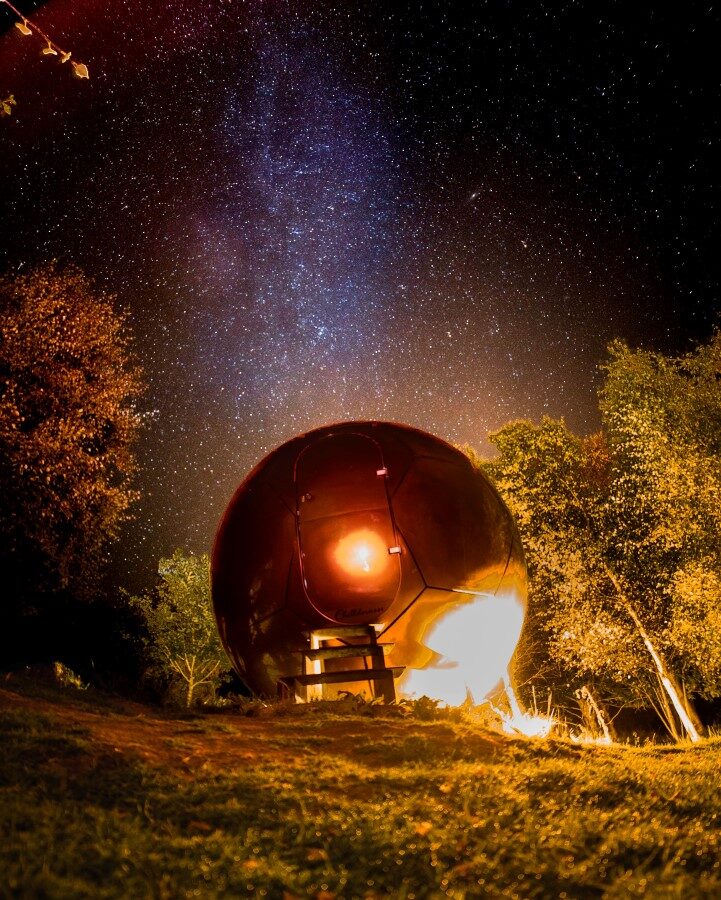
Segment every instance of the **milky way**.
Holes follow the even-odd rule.
[[[0,36],[0,91],[14,92],[19,103],[11,118],[0,121],[3,172],[1,269],[10,273],[50,258],[76,262],[128,308],[148,382],[148,423],[140,450],[142,503],[115,556],[119,578],[146,580],[157,556],[179,546],[206,550],[232,490],[255,462],[280,441],[325,422],[351,418],[382,418],[414,424],[447,439],[488,449],[487,433],[513,417],[563,416],[580,432],[597,428],[598,364],[611,337],[675,352],[708,335],[718,312],[717,228],[718,84],[713,69],[719,21],[713,10],[630,10],[627,3],[532,5],[517,2],[466,4],[191,3],[52,0],[23,7],[90,65],[91,81],[79,83],[52,69],[13,29]]]

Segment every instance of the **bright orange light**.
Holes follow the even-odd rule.
[[[402,694],[408,697],[428,696],[436,698],[449,705],[461,705],[471,696],[477,704],[490,693],[507,674],[508,667],[520,635],[524,617],[524,606],[514,590],[505,590],[493,595],[479,595],[469,598],[459,594],[459,604],[433,623],[424,637],[424,643],[437,654],[436,661],[424,669],[407,669],[399,688]]]
[[[376,573],[387,564],[388,548],[386,544],[378,534],[369,529],[360,529],[347,535],[338,542],[333,554],[336,563],[348,573],[361,577]]]

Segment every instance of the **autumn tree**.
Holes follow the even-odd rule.
[[[160,680],[181,687],[185,703],[188,707],[192,706],[200,689],[214,690],[228,662],[220,640],[211,604],[209,558],[206,554],[199,556],[176,550],[172,557],[160,560],[158,570],[160,581],[155,590],[128,599],[130,603],[140,614],[147,630],[147,636],[144,640],[148,673]]]
[[[116,309],[113,298],[95,287],[79,269],[50,264],[33,271],[0,279],[0,561],[7,591],[19,604],[33,604],[42,592],[63,590],[78,594],[89,591],[101,567],[109,542],[116,537],[137,495],[130,485],[135,466],[133,447],[142,418],[135,404],[142,387],[140,371],[133,361],[126,316]]]

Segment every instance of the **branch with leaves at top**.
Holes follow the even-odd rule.
[[[71,58],[71,51],[63,49],[38,26],[26,17],[8,0],[0,0],[0,3],[9,8],[16,17],[15,27],[24,37],[38,36],[45,44],[40,53],[41,57],[55,56],[61,64],[70,62],[74,76],[80,79],[89,79],[89,71],[87,65]],[[13,94],[0,101],[0,116],[9,116],[12,112],[12,107],[17,105]]]

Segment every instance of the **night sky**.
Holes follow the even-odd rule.
[[[334,420],[365,418],[397,420],[488,452],[487,434],[514,417],[562,416],[584,434],[597,428],[598,365],[611,338],[621,336],[632,344],[676,353],[709,336],[719,313],[719,12],[709,4],[599,2],[289,2],[52,0],[18,5],[90,69],[90,81],[76,80],[52,58],[40,58],[38,40],[22,37],[0,7],[0,99],[13,92],[18,104],[10,118],[0,119],[0,271],[12,273],[53,258],[78,264],[129,311],[149,386],[142,405],[151,413],[139,451],[142,500],[134,523],[115,552],[115,570],[125,583],[148,582],[157,557],[178,546],[207,551],[221,513],[239,481],[266,452],[295,434]]]

